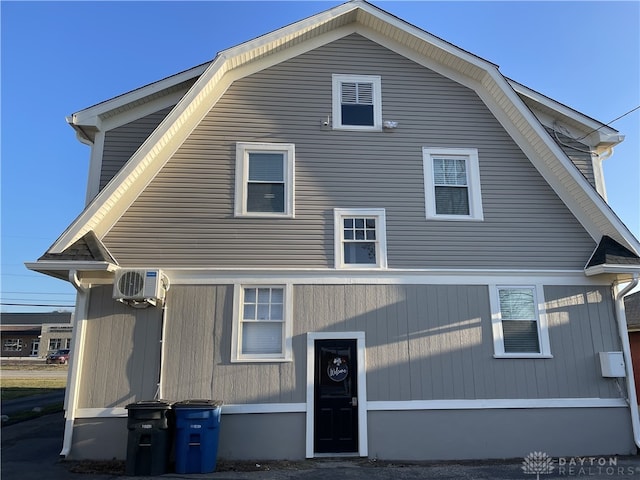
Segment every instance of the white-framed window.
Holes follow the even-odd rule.
[[[4,340],[3,349],[5,351],[14,351],[18,352],[23,350],[22,349],[23,344],[21,339],[6,339]]]
[[[334,236],[335,268],[387,268],[386,221],[384,209],[350,209],[334,208]]]
[[[381,87],[381,77],[376,75],[360,75],[332,74],[332,116],[334,129],[355,130],[382,130],[382,110]]]
[[[431,148],[423,147],[423,164],[424,170],[426,218],[441,220],[483,220],[482,200],[480,182],[478,150],[470,148]]]
[[[49,341],[49,345],[48,349],[49,351],[56,350],[63,348],[63,339],[61,338],[50,338]]]
[[[234,316],[232,336],[232,362],[259,362],[290,361],[292,357],[292,285],[269,285],[237,284],[234,288]]]
[[[294,217],[295,144],[237,142],[236,148],[235,216],[274,217]]]
[[[490,285],[490,300],[492,315],[492,325],[494,344],[494,356],[498,358],[551,358],[549,335],[544,306],[543,285],[516,285],[502,286]]]

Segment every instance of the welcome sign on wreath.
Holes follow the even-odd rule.
[[[334,359],[329,362],[327,369],[327,373],[330,379],[336,382],[340,382],[347,378],[349,372],[349,368],[347,362],[345,358],[336,356]]]

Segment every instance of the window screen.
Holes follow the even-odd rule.
[[[504,348],[505,353],[540,353],[540,348],[537,319],[536,314],[534,290],[530,288],[511,288],[498,290],[501,314]]]
[[[433,164],[436,214],[451,215],[469,215],[469,202],[467,176],[466,160],[462,158],[433,158]]]
[[[249,152],[249,167],[247,191],[247,212],[285,212],[285,206],[284,154],[280,153]]]
[[[278,354],[283,352],[284,299],[284,288],[245,288],[242,321],[242,354]]]

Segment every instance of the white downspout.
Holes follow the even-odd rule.
[[[82,355],[84,344],[86,318],[88,314],[88,294],[90,286],[83,286],[79,279],[77,270],[71,270],[69,273],[69,281],[77,289],[76,303],[74,319],[74,325],[72,337],[72,350],[70,358],[70,366],[68,375],[64,406],[65,412],[65,427],[63,439],[63,445],[59,456],[67,458],[71,450],[72,442],[73,430],[78,401],[79,391],[78,387],[81,375],[82,363]]]
[[[634,441],[637,447],[640,448],[640,419],[637,400],[631,354],[624,303],[624,296],[639,284],[639,274],[634,272],[632,281],[626,285],[623,289],[615,293],[615,303],[618,328],[622,344],[623,355],[624,359],[629,406],[631,414],[632,426]],[[614,285],[614,292],[618,289],[619,282]]]

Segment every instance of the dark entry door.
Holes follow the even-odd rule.
[[[355,339],[338,340],[315,340],[315,401],[314,424],[314,452],[319,453],[342,453],[358,451],[358,432],[357,351]]]

